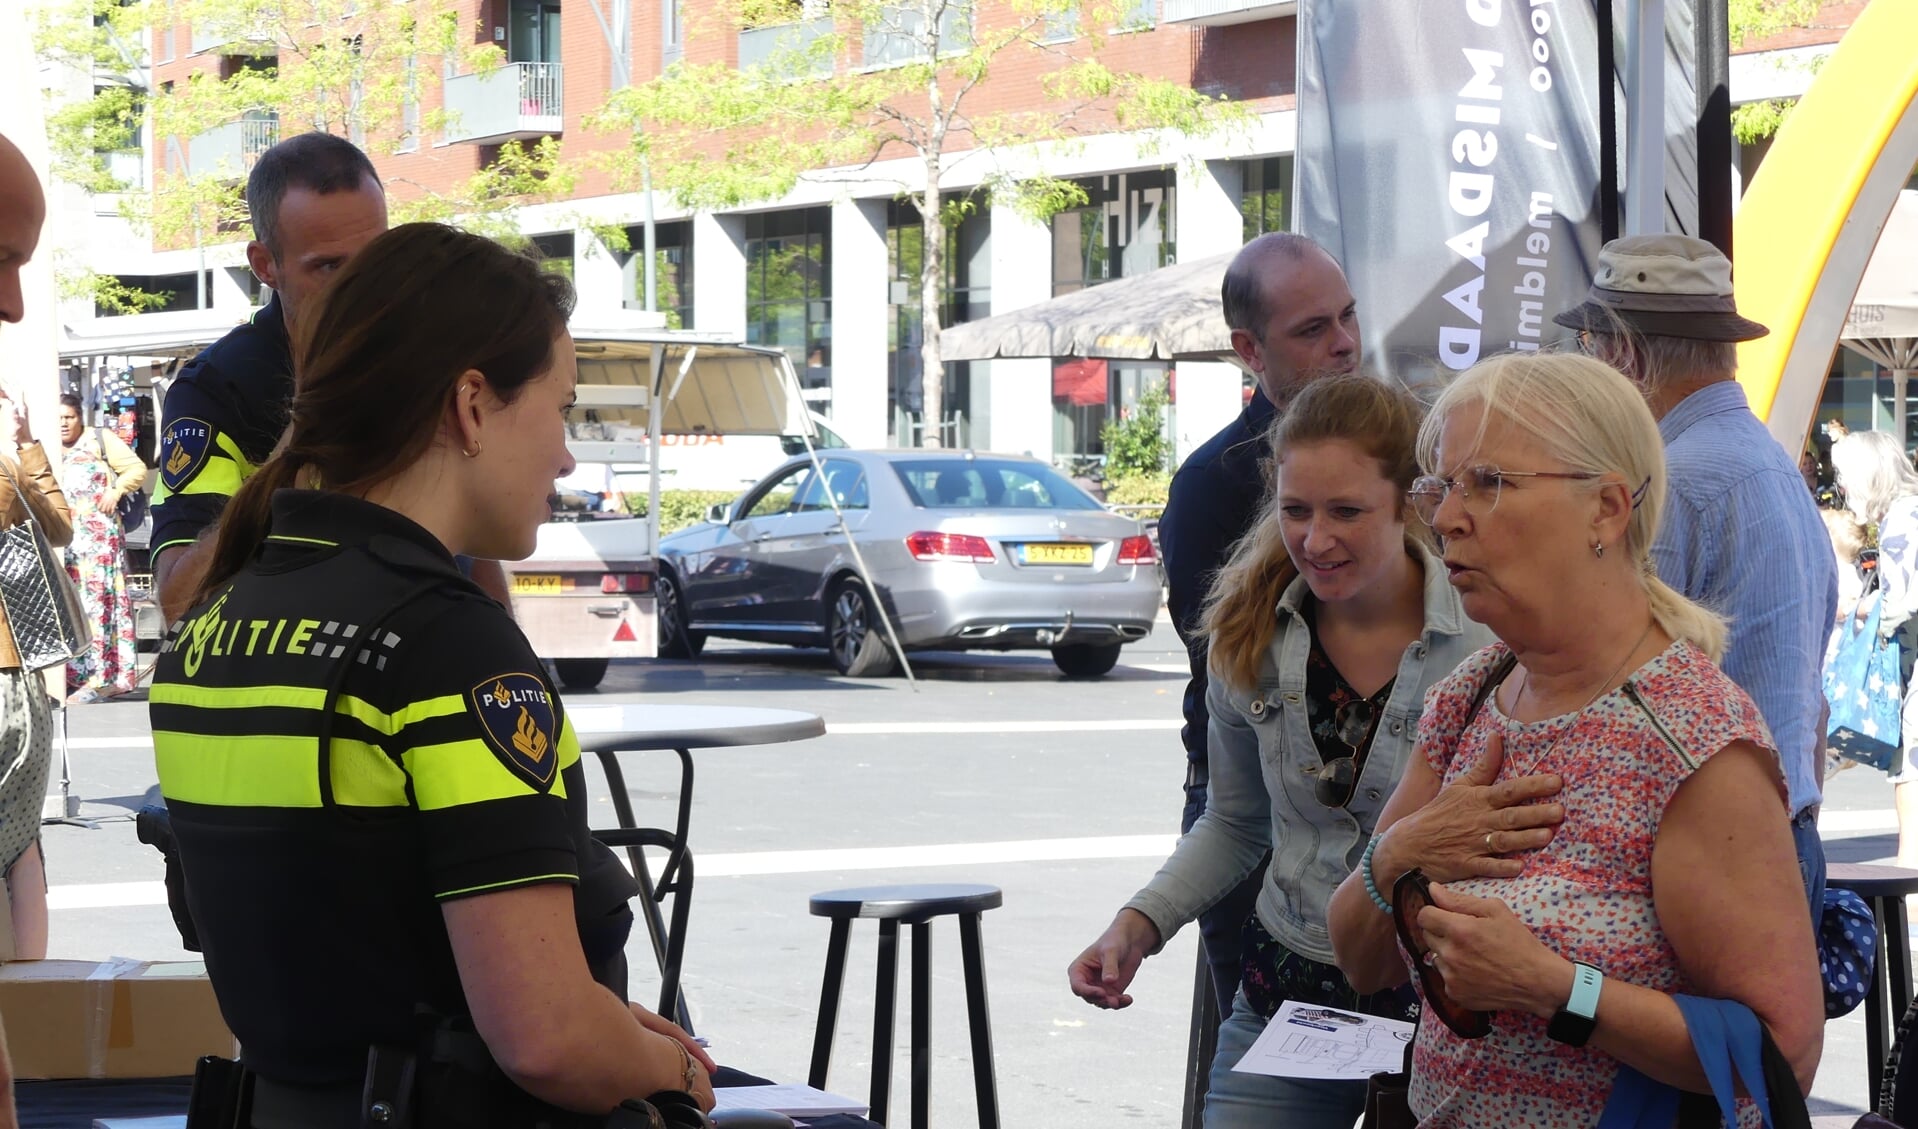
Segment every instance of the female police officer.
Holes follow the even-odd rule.
[[[555,478],[570,472],[564,418],[575,396],[569,284],[488,240],[439,225],[407,224],[378,237],[350,263],[295,339],[296,393],[282,447],[228,505],[204,587],[160,660],[150,700],[158,769],[188,881],[187,897],[217,995],[254,1078],[253,1121],[261,1129],[361,1125],[378,1064],[418,1053],[419,1086],[400,1086],[415,1126],[597,1124],[625,1100],[685,1089],[710,1109],[709,1060],[676,1025],[618,998],[590,976],[575,915],[592,921],[606,854],[588,850],[578,744],[538,660],[508,615],[456,571],[453,555],[519,560],[531,551]]]

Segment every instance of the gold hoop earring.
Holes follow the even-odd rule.
[[[476,443],[473,450],[468,450],[462,447],[462,453],[465,457],[472,458],[477,458],[483,448],[480,443]]]

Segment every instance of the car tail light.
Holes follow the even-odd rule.
[[[603,594],[644,594],[652,591],[652,575],[643,574],[602,574],[600,589]]]
[[[922,531],[911,534],[906,538],[906,545],[914,559],[925,562],[994,563],[996,556],[990,543],[982,537],[972,535]]]
[[[1156,558],[1151,540],[1148,536],[1133,536],[1123,539],[1118,550],[1117,563],[1121,565],[1147,565],[1155,563]]]

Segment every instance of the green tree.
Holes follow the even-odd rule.
[[[1250,119],[1245,108],[1164,80],[1111,70],[1098,60],[1108,29],[1136,25],[1142,7],[1134,0],[1014,0],[986,5],[974,0],[729,0],[717,0],[705,17],[711,35],[784,27],[775,49],[757,66],[676,64],[657,80],[614,92],[587,124],[631,139],[607,161],[620,188],[637,188],[651,178],[689,209],[730,209],[783,196],[813,170],[859,168],[889,157],[916,157],[918,172],[898,193],[917,208],[923,237],[918,282],[926,446],[941,446],[945,368],[939,345],[949,229],[969,210],[999,199],[1038,219],[1087,201],[1078,186],[1031,168],[995,166],[978,192],[955,196],[945,186],[947,170],[962,149],[991,154],[1035,142],[1062,141],[1113,126],[1157,136],[1208,134]],[[1040,70],[1041,110],[1002,113],[977,106],[980,87],[1005,70]]]
[[[41,55],[107,79],[92,98],[57,107],[48,121],[56,175],[93,193],[123,192],[122,211],[164,246],[201,245],[245,232],[244,166],[194,172],[182,158],[181,145],[209,130],[237,122],[264,123],[241,144],[249,159],[274,138],[314,129],[346,136],[373,154],[388,154],[415,147],[449,125],[445,111],[421,111],[448,62],[467,73],[495,69],[505,58],[497,45],[462,42],[458,13],[428,0],[404,4],[365,0],[55,0],[40,10],[35,33]],[[576,173],[561,160],[558,142],[546,137],[531,145],[505,144],[494,161],[451,191],[434,192],[418,185],[392,206],[394,221],[438,218],[501,237],[515,235],[511,211],[522,204],[566,198],[576,184]],[[162,89],[148,89],[140,76],[154,30],[189,23],[197,40],[216,40],[220,65]],[[106,156],[128,146],[143,125],[159,158],[149,192],[133,192],[113,176]],[[138,296],[100,279],[80,279],[68,289],[93,290],[107,306],[128,311],[143,305]]]
[[[1165,408],[1169,401],[1166,385],[1155,382],[1143,389],[1134,405],[1103,425],[1101,437],[1105,455],[1105,472],[1108,480],[1119,480],[1142,475],[1157,475],[1165,472],[1171,447],[1165,432]]]
[[[1819,7],[1819,0],[1728,0],[1729,40],[1734,52],[1752,41],[1764,39],[1790,28],[1809,26]],[[1732,113],[1733,137],[1741,144],[1752,144],[1775,135],[1796,99],[1773,99],[1737,106]]]

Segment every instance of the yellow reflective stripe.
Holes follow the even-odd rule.
[[[163,794],[168,798],[215,806],[317,808],[321,806],[317,774],[317,745],[311,737],[278,735],[219,736],[155,730],[155,758]],[[335,738],[331,747],[331,771],[335,802],[346,806],[385,807],[406,805],[405,777],[381,749],[363,742]]]
[[[571,767],[581,759],[582,753],[569,716],[563,720],[558,747],[560,759],[560,768],[563,770]]]
[[[231,687],[200,686],[191,683],[155,682],[149,689],[149,703],[212,709],[242,709],[268,707],[318,709],[324,704],[325,692],[323,688],[274,685]]]
[[[498,892],[525,886],[555,882],[577,883],[578,875],[570,873],[555,873],[516,879],[498,883],[485,884],[437,893],[435,897],[442,900],[491,892]]]
[[[493,800],[538,794],[532,787],[507,768],[493,748],[480,738],[410,748],[402,754],[407,774],[413,779],[415,801],[422,812]],[[556,766],[549,794],[563,799],[566,795],[562,765]]]
[[[149,691],[149,703],[209,709],[296,708],[318,711],[324,706],[325,692],[323,688],[277,685],[230,687],[201,686],[189,683],[155,683]],[[341,695],[336,705],[337,712],[355,718],[384,735],[392,736],[408,725],[440,717],[462,713],[468,708],[464,696],[450,695],[414,702],[394,713],[388,713],[355,696]]]
[[[316,538],[303,537],[288,535],[273,534],[267,536],[266,540],[273,541],[308,544],[326,547],[338,547],[338,542]]]

